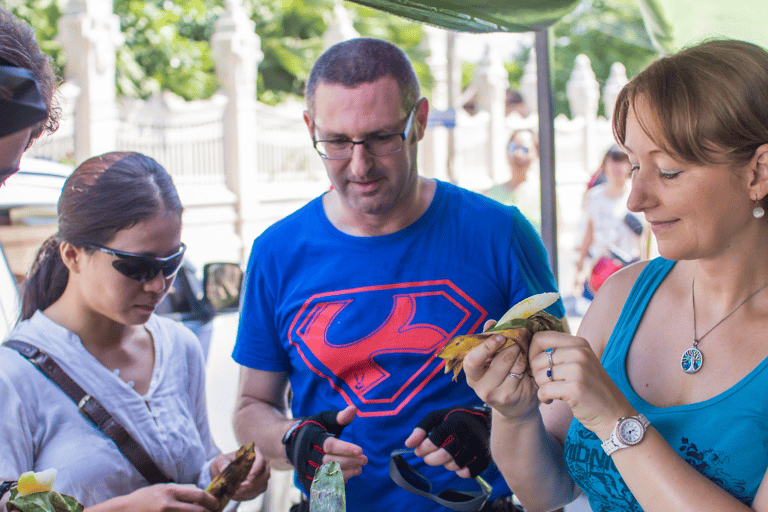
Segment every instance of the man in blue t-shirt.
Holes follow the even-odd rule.
[[[511,306],[530,295],[557,290],[540,238],[518,210],[444,182],[419,176],[417,168],[417,146],[427,127],[428,101],[422,97],[412,65],[400,49],[384,41],[362,38],[337,44],[326,51],[313,66],[306,87],[307,110],[304,116],[313,144],[325,164],[333,189],[272,226],[255,240],[248,265],[234,359],[243,367],[234,425],[240,443],[254,442],[275,468],[295,468],[297,486],[307,494],[316,468],[324,462],[339,461],[346,481],[347,510],[439,511],[445,507],[401,488],[389,477],[390,455],[397,449],[414,449],[402,457],[433,483],[433,494],[449,488],[464,492],[479,490],[471,478],[480,475],[493,485],[493,493],[482,510],[512,510],[509,490],[489,457],[489,411],[467,385],[462,373],[456,381],[444,373],[444,362],[436,355],[452,336],[481,331],[485,320],[499,318]],[[560,300],[548,310],[560,318],[565,314]]]

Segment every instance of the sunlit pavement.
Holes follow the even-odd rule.
[[[237,331],[238,315],[234,313],[219,316],[215,318],[212,338],[207,365],[206,385],[209,422],[213,437],[220,449],[224,452],[234,451],[239,447],[233,432],[232,421],[238,384],[239,366],[231,357]],[[289,504],[298,500],[298,491],[293,487],[291,472],[273,470],[267,493],[250,502],[241,503],[237,510],[244,512],[287,512]]]

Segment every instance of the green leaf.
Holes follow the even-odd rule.
[[[11,492],[11,497],[7,505],[7,512],[83,512],[83,506],[70,496],[62,495],[55,491],[35,493],[23,496],[19,496],[15,488]]]
[[[346,512],[345,487],[343,476],[340,467],[339,462],[334,461],[322,465],[316,470],[310,491],[310,512]]]

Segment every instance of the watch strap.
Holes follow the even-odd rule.
[[[284,434],[281,441],[283,445],[287,445],[291,437],[302,422],[304,420],[299,420],[295,421]]]
[[[608,456],[612,455],[617,450],[631,446],[623,442],[618,435],[618,431],[621,424],[624,420],[631,418],[636,419],[643,427],[643,434],[640,439],[641,441],[644,436],[645,430],[649,427],[650,423],[649,421],[642,413],[637,415],[628,417],[622,417],[618,419],[610,436],[610,437],[601,444],[602,448]]]

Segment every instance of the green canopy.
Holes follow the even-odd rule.
[[[551,26],[575,9],[583,0],[349,0],[356,3],[387,12],[419,22],[455,31],[480,33],[485,32],[535,32]],[[700,0],[637,0],[650,38],[663,53],[671,49],[671,30],[662,13],[671,5],[675,6],[675,12],[702,12]],[[748,4],[763,5],[764,12],[768,4],[765,0],[743,0]],[[733,0],[707,0],[707,2],[719,2],[724,5]],[[682,16],[683,19],[696,19],[696,17]],[[740,10],[746,13],[748,9],[742,6]],[[678,9],[677,4],[684,7]]]
[[[352,0],[353,2],[388,12],[420,22],[456,31],[473,32],[534,32],[549,27],[574,9],[581,0],[425,0]]]

